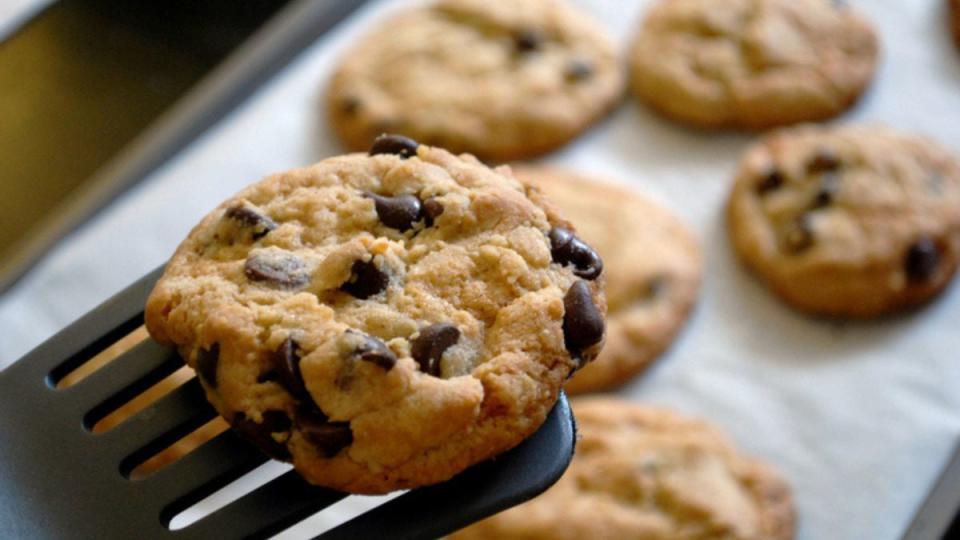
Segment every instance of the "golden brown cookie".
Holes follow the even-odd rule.
[[[584,175],[560,169],[536,167],[514,167],[517,177],[538,187],[574,223],[582,236],[602,257],[607,281],[608,321],[606,343],[597,360],[578,372],[564,387],[569,394],[608,389],[623,384],[648,367],[676,338],[695,304],[701,279],[702,264],[699,246],[691,231],[671,212],[637,193]]]
[[[790,488],[778,472],[737,452],[719,431],[705,423],[670,412],[610,398],[580,398],[572,402],[580,436],[572,463],[559,482],[538,498],[454,533],[452,540],[506,539],[607,540],[791,540],[794,536],[794,510]]]
[[[561,0],[517,0],[506,2],[479,0],[443,0],[402,14],[386,22],[345,55],[327,91],[327,114],[334,132],[352,150],[366,150],[376,136],[384,132],[402,133],[427,144],[444,147],[454,152],[469,152],[485,160],[498,162],[535,156],[562,146],[608,112],[621,99],[624,83],[623,71],[613,43],[593,21]]]
[[[850,107],[868,86],[873,77],[879,53],[878,39],[870,24],[845,3],[828,0],[660,0],[648,13],[631,48],[631,88],[640,99],[668,117],[702,127],[759,129],[833,117]]]
[[[275,458],[289,461],[310,482],[354,493],[380,493],[443,481],[469,466],[515,446],[541,425],[569,374],[596,355],[603,342],[605,305],[601,259],[536,191],[528,193],[506,168],[491,170],[469,155],[459,156],[394,135],[378,139],[369,153],[330,158],[312,166],[274,175],[241,191],[205,217],[178,249],[147,302],[146,325],[160,343],[173,343],[197,372],[211,402],[233,427]]]
[[[960,165],[947,150],[932,140],[904,134],[879,125],[855,125],[838,127],[801,126],[767,135],[744,154],[728,206],[729,233],[738,254],[774,291],[795,307],[816,314],[846,317],[870,317],[898,311],[924,302],[938,294],[953,278],[960,254]]]

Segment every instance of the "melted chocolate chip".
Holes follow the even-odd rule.
[[[426,227],[432,227],[435,219],[442,215],[444,211],[444,208],[441,203],[434,198],[429,198],[423,202],[423,211]]]
[[[413,357],[419,364],[422,372],[435,376],[440,376],[440,360],[445,351],[458,342],[460,335],[459,328],[449,323],[435,323],[421,330],[418,337],[414,340],[411,346],[411,353]]]
[[[352,266],[351,271],[351,278],[341,286],[341,290],[346,292],[359,299],[366,299],[381,292],[386,289],[389,283],[389,276],[380,270],[372,260],[368,262],[360,260],[356,260]]]
[[[827,148],[819,148],[807,165],[807,170],[809,174],[815,174],[832,171],[839,169],[842,163],[839,157],[835,152]]]
[[[789,254],[798,254],[810,248],[814,243],[814,236],[811,222],[808,214],[802,214],[786,232],[783,238],[784,248]]]
[[[840,189],[840,178],[838,174],[834,172],[827,172],[822,177],[820,186],[810,206],[814,209],[822,208],[831,205]]]
[[[349,332],[361,335],[363,339],[362,343],[358,346],[354,353],[360,360],[372,363],[388,371],[393,368],[397,361],[395,354],[380,340],[371,336],[350,330],[347,331]]]
[[[573,59],[568,62],[564,72],[565,79],[569,82],[579,82],[589,79],[594,73],[593,65],[589,61],[582,59]]]
[[[756,185],[756,192],[761,195],[764,195],[772,191],[779,189],[785,182],[785,178],[782,172],[775,166],[771,166],[766,169]]]
[[[244,205],[238,205],[229,208],[225,211],[224,215],[228,218],[232,219],[250,228],[252,232],[252,239],[256,241],[277,228],[277,224],[270,218],[260,213],[251,207]]]
[[[273,364],[280,384],[297,399],[306,401],[311,399],[305,387],[300,368],[301,355],[299,345],[291,338],[287,338],[273,354]]]
[[[603,262],[595,251],[578,237],[566,229],[558,227],[551,230],[549,234],[551,244],[553,260],[561,265],[572,264],[574,268],[574,274],[585,279],[594,280],[600,275],[603,269]]]
[[[543,41],[542,33],[535,29],[531,29],[523,29],[516,33],[514,40],[516,50],[521,53],[527,53],[539,49]]]
[[[397,155],[404,159],[416,156],[419,145],[415,140],[399,135],[393,135],[383,134],[376,138],[369,152],[369,155],[388,154]]]
[[[332,458],[344,448],[353,443],[352,431],[348,422],[330,422],[327,416],[318,409],[300,409],[297,414],[296,420],[297,426],[302,435],[320,451],[326,458]]]
[[[913,283],[922,283],[930,281],[936,274],[941,261],[941,253],[939,248],[933,240],[927,237],[923,237],[914,242],[909,248],[905,257],[904,266],[909,281]]]
[[[275,459],[288,462],[292,457],[285,443],[278,442],[271,434],[276,433],[284,433],[290,431],[291,425],[289,417],[282,411],[265,411],[262,415],[262,423],[257,423],[250,419],[242,412],[235,414],[231,422],[232,427],[245,438],[253,443],[269,456]]]
[[[218,384],[217,375],[219,360],[219,343],[215,343],[208,349],[198,349],[196,357],[196,371],[205,382],[212,388],[217,388]]]
[[[396,229],[403,232],[412,228],[414,223],[421,219],[422,207],[420,200],[412,195],[402,195],[394,197],[383,196],[366,191],[363,196],[373,199],[378,217],[382,223],[388,227]]]
[[[290,253],[282,252],[272,251],[261,251],[251,254],[246,261],[244,271],[246,277],[252,281],[265,282],[281,288],[292,289],[300,288],[308,283],[309,279],[305,265],[301,259]]]
[[[603,315],[594,303],[589,285],[586,281],[579,280],[573,284],[564,297],[564,306],[565,310],[562,327],[566,347],[573,357],[581,360],[581,366],[593,357],[588,358],[584,355],[585,350],[600,342],[603,338],[605,325]]]

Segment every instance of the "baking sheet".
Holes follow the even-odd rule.
[[[743,449],[781,467],[796,489],[800,539],[897,539],[936,478],[960,432],[960,287],[952,286],[940,300],[912,315],[868,323],[840,323],[809,319],[786,308],[740,268],[727,243],[721,208],[739,155],[752,138],[744,134],[702,134],[663,121],[628,99],[615,114],[568,147],[543,161],[598,173],[637,188],[678,212],[699,234],[705,253],[705,281],[699,305],[682,338],[649,374],[620,391],[625,396],[704,417],[723,427]],[[88,310],[165,260],[197,220],[224,198],[270,172],[312,162],[341,152],[328,131],[320,104],[327,75],[345,48],[381,18],[411,2],[375,0],[311,47],[252,98],[192,146],[81,229],[0,300],[0,366],[7,365]],[[872,18],[884,41],[884,57],[874,86],[858,108],[838,121],[883,121],[896,127],[936,137],[960,156],[960,54],[949,41],[944,3],[939,0],[863,0],[851,2]],[[596,15],[623,45],[649,1],[583,0],[573,2]],[[286,538],[307,538],[358,507],[354,499],[282,535]],[[260,471],[247,480],[262,481],[269,473]]]

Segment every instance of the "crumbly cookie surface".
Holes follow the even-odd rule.
[[[783,478],[771,468],[739,454],[722,434],[707,424],[671,412],[609,398],[579,398],[572,402],[580,436],[572,464],[558,483],[538,498],[468,527],[452,536],[453,540],[510,539],[687,540],[788,540],[794,537],[794,511],[790,489]]]
[[[335,73],[327,93],[328,118],[337,135],[351,150],[365,150],[381,132],[403,133],[422,142],[458,152],[469,152],[487,161],[504,161],[535,156],[563,145],[611,109],[622,95],[625,77],[613,44],[589,18],[560,0],[519,0],[502,3],[482,0],[443,0],[393,17],[346,54]]]
[[[602,262],[592,250],[572,250],[573,229],[535,191],[529,194],[507,169],[491,170],[473,158],[395,138],[379,139],[370,155],[355,154],[328,159],[312,166],[274,175],[244,190],[209,214],[179,247],[148,301],[145,322],[154,339],[175,344],[199,376],[213,405],[238,430],[274,457],[290,461],[312,483],[352,492],[379,493],[443,481],[472,464],[511,448],[541,425],[570,372],[596,355],[602,343],[606,305],[602,290]]]
[[[608,389],[623,384],[642,371],[673,342],[686,321],[696,301],[701,279],[702,263],[699,245],[690,230],[671,212],[637,193],[576,172],[544,167],[514,167],[517,177],[537,187],[574,223],[585,241],[598,252],[604,261],[608,309],[606,342],[597,360],[578,372],[564,387],[569,394]]]
[[[831,316],[868,317],[894,312],[924,302],[940,292],[955,274],[960,248],[960,166],[947,150],[931,140],[904,134],[880,125],[853,125],[833,128],[804,126],[770,134],[747,151],[742,161],[728,205],[728,224],[732,242],[742,259],[784,299],[804,311]]]
[[[650,10],[631,48],[631,87],[637,96],[668,117],[703,127],[760,129],[833,117],[851,106],[868,86],[873,76],[879,53],[878,39],[870,24],[845,3],[828,0],[662,0]]]

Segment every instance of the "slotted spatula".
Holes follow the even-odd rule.
[[[72,387],[57,390],[57,381],[142,324],[145,300],[161,272],[159,268],[56,335],[0,374],[0,538],[261,538],[275,534],[349,495],[308,484],[292,470],[185,528],[173,531],[168,526],[172,517],[267,461],[260,451],[228,430],[177,461],[143,479],[131,480],[129,474],[137,465],[207,422],[217,414],[207,403],[195,378],[108,432],[96,434],[90,430],[100,419],[184,365],[177,352],[147,339]],[[490,461],[475,466],[443,484],[412,490],[317,537],[325,539],[348,538],[436,538],[537,495],[558,480],[572,457],[576,427],[563,394],[540,430],[516,448]]]

